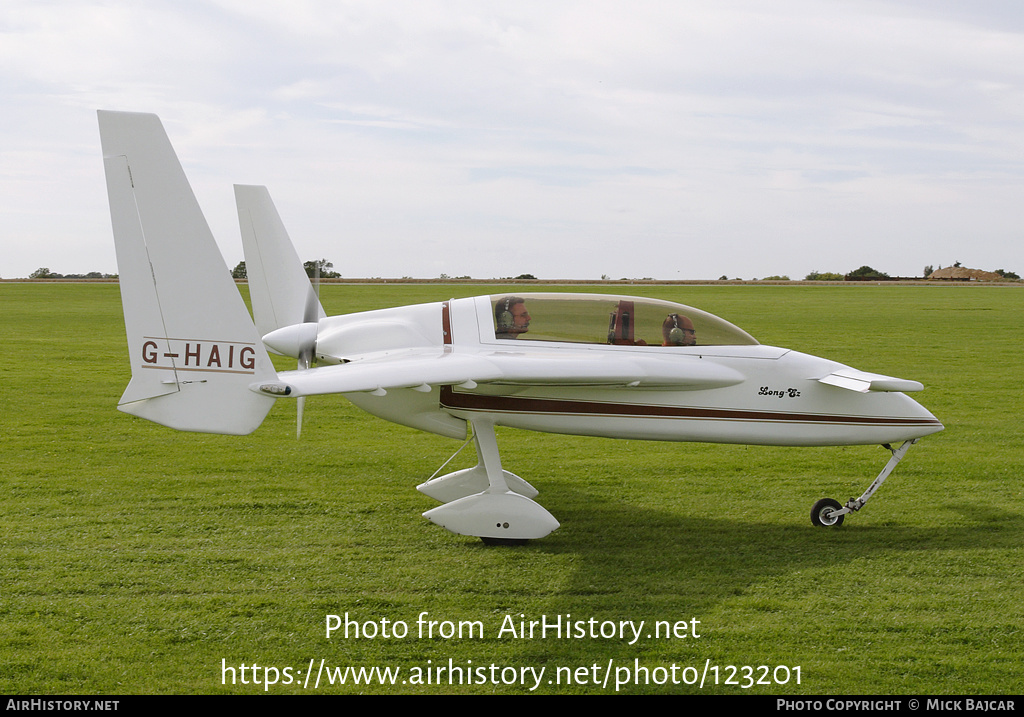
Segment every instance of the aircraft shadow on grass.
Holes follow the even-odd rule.
[[[573,620],[646,620],[645,636],[656,619],[671,622],[701,619],[706,640],[652,640],[645,637],[632,646],[621,640],[588,640],[587,655],[632,664],[633,658],[668,659],[685,663],[688,655],[702,665],[715,631],[725,631],[741,641],[747,619],[762,621],[752,632],[764,635],[765,621],[828,633],[836,629],[836,617],[849,609],[858,629],[886,629],[886,610],[876,603],[885,588],[870,587],[871,577],[864,578],[873,597],[849,594],[850,566],[869,575],[881,569],[897,574],[896,581],[919,564],[921,574],[935,573],[918,591],[913,587],[884,597],[890,607],[911,602],[935,604],[935,586],[945,580],[941,573],[945,552],[1019,550],[1024,527],[1024,515],[985,504],[962,503],[946,506],[964,515],[966,525],[922,527],[860,525],[823,533],[803,524],[779,524],[741,518],[692,516],[633,506],[627,514],[614,500],[567,488],[552,499],[571,520],[571,528],[525,550],[578,556],[565,583],[542,609],[550,617],[571,615]],[[518,660],[571,661],[581,650],[571,641],[545,640],[524,642]],[[795,604],[823,610],[819,619],[810,614],[793,614]],[[536,607],[526,620],[540,618]]]

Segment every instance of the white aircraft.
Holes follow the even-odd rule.
[[[418,489],[442,503],[423,516],[451,531],[499,544],[541,538],[560,525],[534,498],[538,491],[502,466],[494,431],[496,425],[546,432],[615,438],[792,446],[882,444],[893,455],[867,491],[843,504],[828,498],[815,503],[810,518],[816,526],[841,526],[846,514],[861,509],[915,442],[944,428],[934,416],[904,393],[922,390],[921,383],[861,371],[822,358],[764,345],[725,320],[691,307],[650,298],[580,294],[502,294],[326,317],[265,188],[235,187],[255,323],[250,318],[159,119],[155,115],[99,111],[99,121],[132,374],[119,410],[180,430],[233,434],[254,432],[279,397],[299,399],[309,395],[342,394],[360,408],[389,421],[476,444],[478,465],[425,481]],[[266,350],[298,359],[297,371],[276,372]]]

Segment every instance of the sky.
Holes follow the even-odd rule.
[[[1019,0],[677,0],[583,1],[343,0],[3,0],[0,20],[0,278],[24,277],[41,266],[59,273],[116,272],[95,110],[149,111],[160,115],[230,268],[243,258],[232,184],[266,184],[302,259],[327,258],[344,277],[500,277],[707,279],[805,275],[813,271],[845,273],[866,264],[894,276],[920,276],[927,265],[1024,271],[1024,9]]]

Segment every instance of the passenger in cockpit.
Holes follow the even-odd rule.
[[[529,328],[530,316],[525,306],[525,301],[522,297],[508,296],[499,300],[495,306],[495,336],[499,339],[515,339],[519,335],[527,332]]]
[[[662,324],[663,346],[692,346],[696,345],[696,332],[693,323],[688,317],[680,315],[676,313],[671,313]]]

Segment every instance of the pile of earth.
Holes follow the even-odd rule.
[[[962,267],[949,266],[951,267],[942,268],[931,273],[927,278],[932,279],[988,281],[1005,281],[1004,277],[996,273],[982,270]]]

